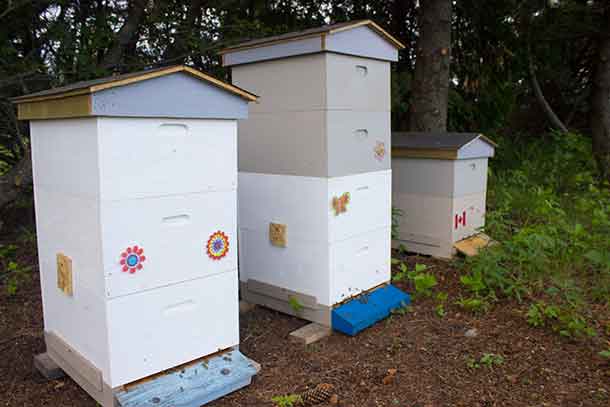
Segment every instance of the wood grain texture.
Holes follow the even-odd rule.
[[[86,117],[91,115],[91,95],[87,94],[64,97],[56,99],[28,101],[29,102],[19,102],[18,107],[18,120],[40,120],[66,118]]]
[[[140,407],[154,405],[160,407],[198,407],[228,394],[250,384],[252,378],[257,372],[257,365],[235,349],[216,355],[210,358],[201,359],[180,367],[124,387],[116,393],[116,397],[122,407]]]
[[[456,160],[458,156],[457,150],[449,150],[427,149],[413,149],[397,148],[393,147],[392,150],[392,157],[403,157],[416,158],[439,159]]]
[[[57,285],[59,289],[69,296],[73,296],[73,287],[72,264],[72,259],[62,253],[57,253],[56,259],[57,261]]]

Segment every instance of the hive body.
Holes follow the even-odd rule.
[[[90,112],[79,117],[51,117],[55,120],[33,119],[31,125],[38,244],[45,326],[48,354],[103,406],[113,405],[113,392],[121,386],[239,344],[237,252],[237,118],[247,117],[247,101],[180,71],[164,76],[87,95]],[[165,87],[191,89],[191,98],[204,97],[212,104],[218,92],[224,93],[214,110],[203,109],[198,117],[185,106],[185,118],[170,110],[165,118],[160,111],[170,105],[175,109],[181,102],[171,99],[171,91],[161,92]],[[57,256],[62,259],[62,270],[67,268],[72,281],[61,278],[62,285],[70,284],[70,291],[59,286]],[[118,113],[128,111],[138,115],[130,118]],[[45,111],[35,105],[29,112]],[[51,106],[45,112],[55,115]],[[104,108],[104,116],[95,110]]]
[[[390,281],[391,172],[390,165],[390,63],[397,59],[397,48],[368,26],[364,25],[334,33],[330,30],[319,37],[297,38],[290,41],[230,49],[224,55],[225,65],[231,65],[233,84],[252,90],[262,98],[252,109],[249,120],[239,121],[239,200],[240,279],[243,296],[248,300],[330,326],[333,306]],[[285,225],[285,246],[274,245],[268,234],[270,223]]]

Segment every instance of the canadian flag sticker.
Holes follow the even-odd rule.
[[[461,226],[466,226],[466,211],[463,211],[461,215],[459,214],[455,214],[454,226],[456,230],[457,229]]]

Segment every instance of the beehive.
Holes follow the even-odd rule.
[[[237,119],[247,118],[247,104],[256,96],[192,69],[178,66],[84,82],[17,98],[19,119],[30,120],[33,162],[38,244],[47,350],[52,358],[103,406],[113,405],[112,392],[121,386],[235,345],[239,343],[236,217],[237,157]]]
[[[231,67],[233,84],[250,89],[261,97],[260,102],[253,106],[248,120],[239,122],[239,198],[240,276],[242,295],[248,300],[327,325],[331,325],[331,312],[337,304],[390,281],[390,202],[391,198],[390,139],[390,63],[397,60],[401,44],[373,22],[367,20],[332,25],[244,43],[223,51],[223,64]],[[277,227],[269,224],[281,225],[281,244],[277,244]]]
[[[454,253],[454,244],[481,231],[485,224],[488,159],[494,155],[495,143],[479,133],[445,133],[441,134],[411,133],[394,133],[392,143],[392,168],[393,172],[392,193],[392,205],[402,211],[398,227],[399,237],[394,244],[401,245],[410,251],[449,259]]]

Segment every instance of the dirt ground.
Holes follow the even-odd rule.
[[[458,272],[445,262],[423,258],[409,258],[409,262],[426,263],[439,280],[439,289],[449,294],[445,316],[441,319],[434,310],[436,303],[433,299],[417,299],[408,313],[394,315],[353,338],[336,333],[306,348],[289,343],[288,334],[307,322],[258,307],[241,318],[241,351],[262,365],[262,371],[250,386],[211,404],[215,407],[242,406],[272,406],[271,397],[301,392],[320,383],[332,383],[341,406],[394,406],[398,407],[475,406],[610,406],[610,365],[598,355],[600,344],[609,339],[601,337],[589,342],[571,342],[549,331],[528,327],[523,316],[524,307],[516,303],[502,303],[483,315],[466,313],[452,303],[458,298]],[[33,355],[45,351],[39,281],[35,272],[30,280],[21,284],[14,296],[8,296],[3,286],[0,290],[0,406],[96,406],[95,402],[69,378],[47,382],[33,368]],[[476,367],[467,361],[480,359],[484,354],[501,355],[504,361],[492,367],[484,366]],[[388,369],[398,369],[395,378],[384,382]],[[478,332],[475,337],[464,336],[473,327]]]

